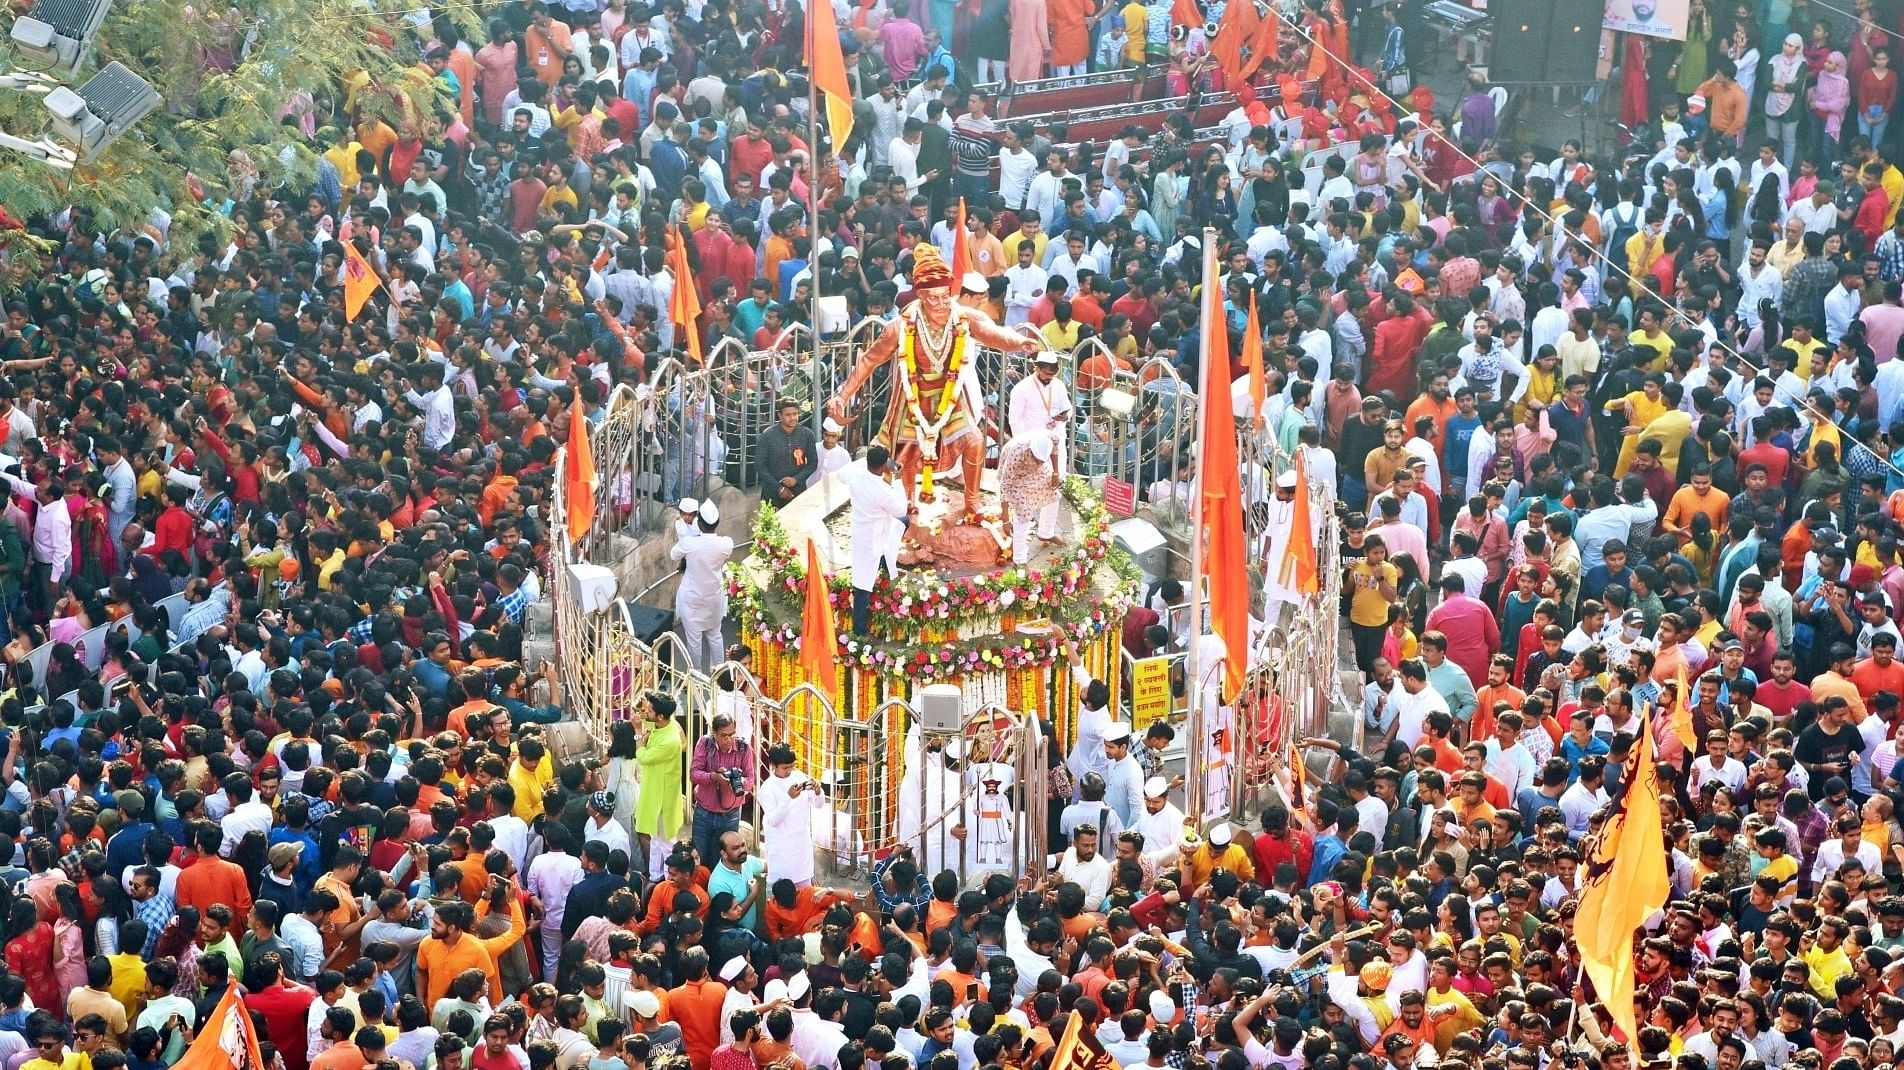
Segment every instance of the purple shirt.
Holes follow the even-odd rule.
[[[710,737],[704,737],[695,743],[690,772],[693,802],[696,808],[716,813],[725,813],[739,808],[755,787],[755,762],[751,745],[737,740],[734,750],[722,751]],[[735,793],[726,770],[740,771],[743,790]]]
[[[1461,135],[1463,140],[1485,141],[1494,138],[1497,132],[1497,118],[1493,99],[1485,91],[1468,95],[1461,103],[1462,130]]]
[[[878,35],[891,76],[895,82],[903,82],[912,76],[924,51],[924,34],[920,26],[908,18],[893,18],[881,25]]]

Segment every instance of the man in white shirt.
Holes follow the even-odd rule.
[[[1428,685],[1426,668],[1419,659],[1405,659],[1398,669],[1401,687],[1391,694],[1390,703],[1395,709],[1395,719],[1390,729],[1391,737],[1401,742],[1411,750],[1421,744],[1424,735],[1426,718],[1431,712],[1438,710],[1452,714],[1446,701],[1438,691]]]
[[[1084,825],[1074,830],[1072,846],[1066,850],[1060,860],[1058,871],[1064,881],[1078,883],[1084,890],[1086,904],[1101,902],[1108,892],[1113,870],[1110,861],[1098,851],[1098,832],[1094,826]]]
[[[417,373],[422,391],[414,389],[406,391],[404,396],[411,404],[423,410],[425,419],[423,434],[423,444],[439,451],[448,444],[454,436],[455,426],[454,400],[449,389],[445,386],[443,366],[433,361],[424,361]]]
[[[1508,710],[1497,717],[1496,735],[1487,741],[1485,766],[1488,774],[1506,787],[1509,800],[1516,799],[1523,788],[1533,787],[1535,782],[1536,764],[1531,753],[1519,739],[1523,725],[1523,716],[1517,711]]]
[[[1023,127],[1008,125],[1002,131],[1000,149],[997,156],[999,171],[999,191],[1009,208],[1017,212],[1024,207],[1029,188],[1038,170],[1037,158],[1025,147]]]
[[[1067,297],[1075,297],[1079,291],[1078,271],[1087,268],[1102,275],[1103,269],[1093,257],[1085,251],[1085,237],[1081,231],[1071,231],[1066,235],[1064,251],[1053,257],[1049,266],[1049,274],[1063,277],[1068,284]]]
[[[1037,212],[1039,220],[1058,220],[1062,214],[1065,182],[1076,178],[1066,170],[1064,153],[1054,149],[1046,153],[1046,169],[1035,176],[1029,181],[1023,206],[1025,210]]]
[[[917,159],[922,140],[923,122],[909,117],[905,122],[901,136],[893,139],[888,145],[888,157],[893,175],[905,181],[907,195],[917,192],[921,184],[936,177],[936,171],[921,176],[917,168]]]
[[[1030,310],[1043,295],[1050,273],[1034,263],[1035,248],[1032,241],[1019,243],[1017,263],[1005,271],[1006,285],[1004,300],[1006,313],[1005,326],[1014,326],[1028,322]]]

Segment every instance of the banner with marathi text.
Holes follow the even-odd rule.
[[[1686,40],[1689,17],[1689,0],[1605,0],[1602,28],[1657,38],[1681,41]]]

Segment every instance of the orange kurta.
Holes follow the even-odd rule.
[[[1071,66],[1085,63],[1091,53],[1087,18],[1096,9],[1093,0],[1048,0],[1047,9],[1051,25],[1051,63],[1055,66]]]
[[[721,1012],[728,986],[717,980],[703,978],[699,981],[690,981],[668,991],[668,1007],[673,1020],[681,1030],[683,1044],[694,1070],[708,1070],[713,1052],[721,1043],[720,1028],[723,1023]]]

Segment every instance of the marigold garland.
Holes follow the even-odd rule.
[[[1064,559],[1046,568],[1006,567],[987,575],[953,580],[920,573],[904,574],[896,583],[883,578],[873,593],[872,612],[885,624],[902,623],[908,630],[896,640],[855,636],[844,626],[840,631],[840,658],[845,665],[869,672],[928,680],[996,670],[1022,670],[1050,665],[1061,658],[1064,644],[1054,634],[1022,635],[1000,627],[1000,633],[965,639],[956,638],[960,623],[994,623],[1026,611],[1062,622],[1081,643],[1119,625],[1130,604],[1139,575],[1129,557],[1115,546],[1109,531],[1111,516],[1083,479],[1072,476],[1063,492],[1077,513],[1082,537]],[[797,650],[807,575],[772,506],[763,505],[756,517],[753,559],[729,567],[729,590],[734,609],[756,637]],[[829,601],[843,620],[851,613],[851,580],[843,571],[829,577]],[[770,586],[756,587],[746,582],[746,569],[774,578]]]

